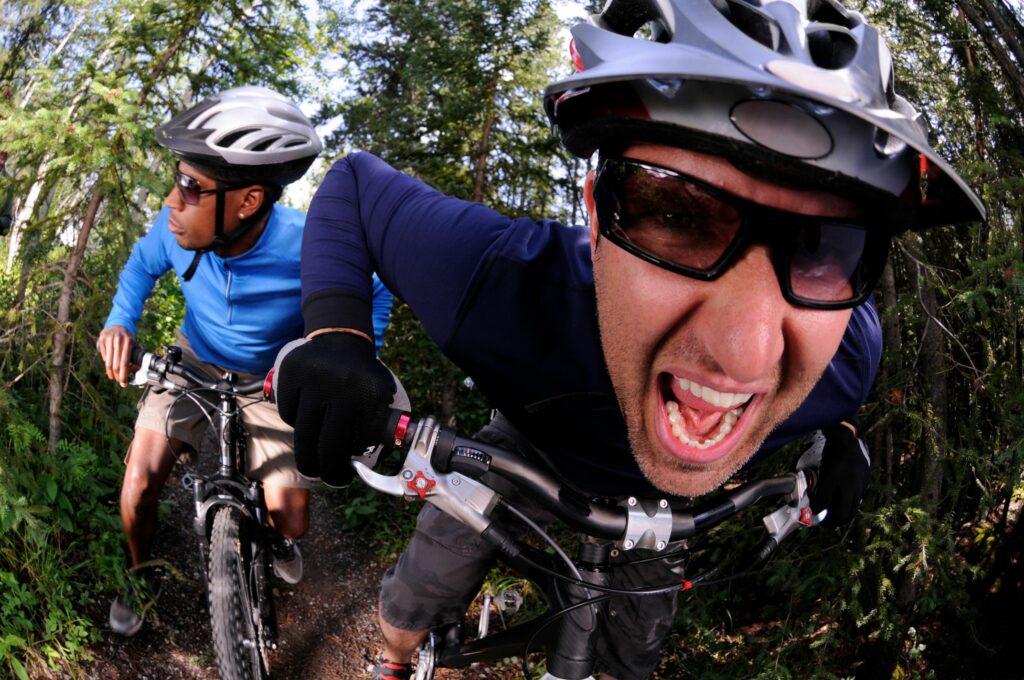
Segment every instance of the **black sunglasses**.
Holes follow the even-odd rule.
[[[202,189],[200,182],[196,179],[181,172],[180,168],[176,167],[175,174],[175,183],[181,199],[186,205],[198,205],[203,195],[216,193],[219,188],[206,189]]]
[[[770,246],[773,264],[784,299],[795,306],[819,309],[847,309],[865,302],[882,274],[893,232],[885,226],[844,218],[810,216],[773,209],[738,197],[678,171],[627,158],[603,158],[598,166],[594,190],[600,234],[625,250],[657,266],[695,279],[711,281],[725,273],[752,243],[765,243]]]
[[[216,188],[203,189],[198,180],[182,172],[179,165],[175,165],[175,184],[183,202],[188,205],[198,205],[203,195],[217,193],[218,189],[226,192],[245,188],[254,184],[253,182],[239,182],[231,183],[217,182]]]

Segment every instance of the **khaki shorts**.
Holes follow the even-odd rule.
[[[293,429],[280,418],[276,406],[257,397],[239,397],[243,423],[248,434],[246,475],[251,479],[261,481],[264,485],[311,489],[311,482],[297,472],[293,446]],[[148,429],[182,440],[198,451],[215,412],[210,412],[210,406],[203,408],[192,399],[182,398],[162,388],[148,387],[138,403],[139,414],[134,429]],[[185,336],[178,330],[177,341],[186,362],[212,378],[217,378],[226,371],[221,368],[201,361],[192,350]],[[263,377],[238,371],[238,381],[245,382]],[[211,400],[215,408],[215,403],[208,393],[198,395]]]

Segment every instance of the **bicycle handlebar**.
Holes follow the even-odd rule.
[[[266,391],[266,379],[238,383],[235,374],[230,372],[218,379],[211,379],[201,374],[182,361],[180,347],[169,347],[163,356],[147,351],[136,345],[132,348],[131,363],[140,367],[132,380],[132,384],[141,385],[148,383],[172,389],[183,389],[182,385],[175,383],[167,378],[168,374],[181,378],[187,383],[187,388],[202,388],[214,390],[226,390],[239,395],[251,395]]]
[[[442,428],[430,417],[414,422],[405,413],[395,412],[389,423],[387,440],[399,448],[409,448],[402,470],[394,478],[379,474],[370,469],[375,459],[367,456],[354,459],[355,470],[369,485],[381,491],[426,501],[483,533],[491,528],[490,514],[498,500],[498,495],[479,479],[487,472],[496,473],[535,497],[570,527],[595,537],[617,541],[624,549],[649,548],[661,551],[670,542],[688,538],[708,530],[766,496],[783,495],[788,503],[765,518],[769,534],[776,544],[797,526],[817,524],[824,517],[811,514],[807,494],[814,481],[814,473],[799,471],[781,476],[747,483],[693,509],[683,510],[672,509],[667,499],[646,500],[630,497],[616,506],[597,503],[560,483],[551,473],[512,452],[458,435]]]

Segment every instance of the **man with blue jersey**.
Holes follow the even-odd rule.
[[[299,265],[304,213],[275,203],[286,184],[301,178],[323,147],[310,122],[295,105],[275,92],[259,87],[239,87],[218,94],[185,111],[157,129],[157,141],[177,156],[175,184],[149,232],[137,243],[120,276],[118,291],[97,345],[109,377],[126,386],[129,376],[129,362],[138,320],[157,279],[171,269],[180,277],[187,310],[176,340],[187,360],[215,377],[229,370],[250,381],[267,374],[280,347],[302,334]],[[156,529],[158,498],[179,451],[199,446],[209,421],[199,406],[188,400],[178,401],[162,390],[149,389],[141,400],[120,497],[121,514],[133,566],[147,561]],[[309,482],[295,468],[292,432],[269,402],[256,402],[245,407],[242,417],[251,436],[246,474],[262,482],[271,523],[283,538],[274,548],[274,572],[288,583],[301,579],[302,561],[295,541],[308,527]],[[117,634],[132,635],[142,626],[144,609],[123,594],[110,607],[110,626]],[[378,347],[390,313],[391,294],[374,279],[374,329]]]
[[[893,90],[892,58],[878,31],[836,1],[609,0],[602,11],[573,30],[576,74],[547,87],[545,109],[570,153],[599,160],[583,187],[590,228],[504,217],[480,205],[449,198],[364,153],[335,163],[312,201],[304,236],[303,307],[308,342],[281,358],[277,395],[282,417],[296,426],[296,463],[304,474],[338,484],[351,477],[349,459],[385,432],[393,380],[373,359],[369,336],[369,272],[378,271],[388,287],[407,302],[441,349],[466,371],[502,415],[481,434],[490,441],[511,441],[586,494],[620,496],[655,492],[690,498],[711,492],[758,455],[820,430],[799,464],[816,457],[820,472],[811,507],[838,522],[852,517],[869,478],[870,461],[852,423],[869,390],[882,352],[879,322],[869,297],[883,270],[891,237],[900,231],[980,218],[985,212],[974,192],[929,145],[916,110]],[[410,656],[431,627],[459,621],[497,550],[470,529],[426,504],[408,548],[384,578],[379,606],[385,650],[374,677],[395,680],[411,676]],[[675,614],[675,594],[662,597],[612,598],[595,634],[596,669],[604,679],[633,680],[650,676]],[[615,569],[614,584],[662,584],[679,578],[672,565],[652,562]]]

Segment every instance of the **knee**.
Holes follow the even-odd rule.
[[[308,528],[309,491],[305,489],[269,486],[265,490],[265,498],[271,523],[278,532],[287,538],[296,539],[304,535]]]
[[[126,505],[135,506],[154,503],[158,501],[163,484],[158,475],[151,470],[129,466],[125,474],[120,496],[122,506]]]
[[[283,536],[290,539],[297,539],[304,535],[308,529],[308,516],[304,513],[291,510],[270,511],[271,521],[275,529]]]
[[[161,459],[165,452],[148,445],[146,441],[137,437],[132,443],[120,495],[122,505],[135,506],[157,502],[171,465]]]

